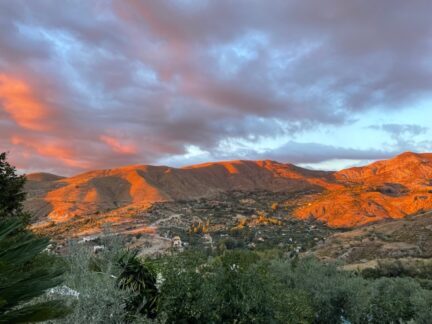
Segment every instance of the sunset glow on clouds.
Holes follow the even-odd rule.
[[[231,0],[85,1],[63,1],[61,7],[53,0],[18,1],[0,1],[0,151],[10,151],[12,161],[25,172],[42,171],[71,174],[93,169],[140,163],[182,165],[212,160],[243,159],[272,159],[315,167],[338,168],[388,157],[405,150],[432,151],[432,23],[430,17],[432,3],[428,0],[384,0],[371,3],[353,0],[271,1]]]
[[[17,124],[23,128],[39,131],[47,130],[49,126],[47,119],[49,118],[49,112],[37,99],[29,86],[23,81],[15,79],[6,75],[0,74],[0,99],[2,103],[3,110],[10,115],[10,116]]]
[[[85,168],[91,166],[82,160],[80,160],[78,156],[75,156],[74,151],[66,147],[62,141],[58,141],[57,143],[51,143],[47,142],[39,143],[31,138],[26,138],[18,136],[13,136],[11,139],[11,144],[23,147],[41,156],[54,159],[59,161],[63,164],[70,167],[77,168]]]
[[[102,135],[101,137],[100,135],[101,142],[102,141],[108,145],[114,152],[121,154],[130,154],[132,155],[137,154],[138,150],[133,144],[128,144],[122,143],[116,138],[106,135]]]

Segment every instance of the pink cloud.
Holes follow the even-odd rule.
[[[128,143],[124,143],[120,142],[120,140],[114,137],[106,135],[101,135],[100,138],[103,142],[109,146],[114,152],[127,155],[131,155],[135,154],[139,151],[138,150],[135,145]]]
[[[411,108],[413,120],[401,120],[406,125],[420,122],[414,117],[427,111],[419,108],[418,102],[431,94],[432,75],[429,62],[431,21],[429,15],[432,2],[424,0],[414,6],[405,1],[382,1],[370,6],[358,2],[337,0],[302,2],[276,0],[272,2],[260,1],[161,1],[80,2],[65,2],[61,10],[50,1],[0,1],[0,151],[9,151],[21,168],[34,171],[53,170],[62,174],[79,172],[84,168],[105,168],[138,163],[172,163],[182,164],[196,162],[188,153],[188,147],[197,147],[215,159],[262,158],[260,150],[249,150],[240,143],[269,138],[269,143],[288,138],[275,152],[267,151],[264,157],[296,162],[313,163],[337,157],[351,159],[382,157],[380,149],[392,151],[378,140],[367,153],[329,142],[305,143],[318,132],[330,132],[360,120],[365,124],[379,111],[395,114],[392,123],[402,122],[395,112]],[[429,141],[425,130],[415,141],[407,131],[397,138],[398,148],[416,144],[424,150]],[[372,132],[354,127],[346,136],[359,137],[354,132]],[[382,142],[395,141],[392,133],[381,127],[387,136]],[[417,17],[413,23],[406,24],[407,17]]]
[[[46,122],[50,116],[50,109],[43,104],[37,97],[29,85],[25,82],[19,79],[4,74],[0,74],[0,102],[3,103],[3,108],[17,124],[24,128],[39,131],[44,131],[50,129],[50,125]]]
[[[84,169],[94,167],[91,163],[76,158],[77,154],[70,148],[66,147],[65,143],[58,141],[54,142],[50,140],[42,141],[34,140],[34,138],[29,138],[21,136],[15,135],[11,137],[11,143],[14,145],[20,145],[30,150],[39,155],[55,159],[63,163],[64,165],[75,168]]]

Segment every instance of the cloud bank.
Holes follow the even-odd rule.
[[[375,159],[387,156],[390,151],[370,145],[370,149],[343,148],[337,143],[311,143],[301,137],[318,128],[337,128],[367,117],[371,111],[394,112],[409,109],[432,95],[432,24],[430,18],[432,3],[428,1],[381,0],[370,3],[354,0],[271,1],[241,0],[235,2],[227,0],[95,1],[63,1],[60,9],[55,1],[17,1],[0,2],[0,150],[9,150],[19,167],[28,170],[48,170],[64,173],[135,163],[154,163],[188,155],[190,146],[211,153],[212,158],[253,158],[261,156],[300,163],[312,163],[334,158],[355,159]],[[400,129],[384,124],[380,130],[393,134],[400,145],[406,136],[423,128],[417,125]],[[280,138],[280,144],[254,151],[253,142]],[[248,141],[248,148],[231,147],[228,155],[223,143]]]

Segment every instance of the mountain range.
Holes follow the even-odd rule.
[[[75,217],[117,210],[147,208],[156,202],[186,200],[212,196],[222,192],[239,191],[257,191],[305,193],[291,213],[299,219],[317,219],[332,227],[353,227],[390,218],[400,218],[432,209],[432,153],[416,153],[406,152],[391,159],[376,162],[366,166],[346,169],[339,171],[319,171],[306,169],[293,165],[268,160],[256,161],[245,160],[207,163],[178,168],[163,166],[137,165],[111,169],[92,171],[70,177],[63,177],[46,173],[36,173],[27,175],[26,191],[28,195],[25,207],[39,220],[49,220],[57,223],[67,221]]]

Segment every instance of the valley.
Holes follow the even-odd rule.
[[[371,165],[334,172],[314,171],[272,161],[240,161],[208,163],[178,169],[166,167],[134,166],[117,169],[90,172],[69,178],[45,174],[29,174],[27,185],[28,194],[27,209],[36,215],[32,227],[35,232],[50,236],[56,243],[56,249],[61,251],[70,239],[98,243],[99,238],[107,233],[123,236],[131,247],[140,249],[142,255],[158,255],[173,250],[204,248],[213,250],[243,248],[253,250],[278,249],[291,256],[312,254],[323,260],[337,260],[345,264],[362,268],[377,265],[377,260],[410,259],[429,259],[432,255],[432,230],[432,217],[427,211],[432,209],[432,159],[430,154],[405,153],[389,160],[376,162]]]

